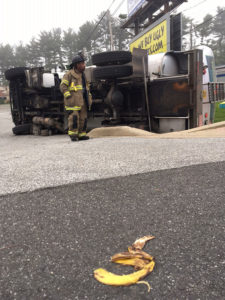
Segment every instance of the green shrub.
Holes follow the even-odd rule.
[[[221,102],[217,102],[216,104],[215,113],[214,123],[218,122],[225,121],[225,108],[220,108],[219,105]]]

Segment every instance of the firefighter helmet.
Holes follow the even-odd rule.
[[[80,54],[76,55],[72,60],[72,63],[70,64],[70,68],[74,68],[72,67],[77,63],[84,62],[86,60],[82,54]]]

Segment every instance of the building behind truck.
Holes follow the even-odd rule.
[[[87,68],[85,72],[90,84],[93,101],[92,110],[89,115],[89,129],[100,126],[129,125],[158,133],[183,130],[212,123],[214,118],[214,112],[215,102],[225,100],[225,94],[224,83],[217,83],[213,53],[208,47],[201,47],[187,51],[181,51],[181,30],[182,16],[171,14],[172,9],[186,1],[140,1],[130,1],[129,18],[122,27],[126,28],[133,24],[136,36],[130,43],[130,51],[112,51],[97,53],[92,56],[93,66]],[[46,72],[43,68],[23,68],[8,69],[5,74],[10,83],[10,100],[12,116],[15,126],[13,130],[14,134],[32,133],[36,135],[47,135],[67,132],[66,114],[64,110],[63,97],[58,89],[63,74]],[[146,28],[141,31],[139,30],[143,23]]]
[[[219,65],[221,66],[216,66],[216,73],[217,81],[220,82],[225,82],[225,65]],[[225,62],[225,57],[224,60]]]

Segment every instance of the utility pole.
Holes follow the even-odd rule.
[[[110,38],[110,50],[113,51],[114,49],[113,39],[112,30],[111,19],[110,15],[110,11],[108,9],[107,13],[108,17],[109,28]]]
[[[191,19],[190,33],[190,49],[194,48],[193,47],[193,24]]]

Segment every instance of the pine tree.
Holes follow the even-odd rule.
[[[7,79],[6,81],[5,76],[4,74],[7,69],[12,68],[15,66],[15,58],[14,54],[13,49],[9,44],[6,44],[4,47],[1,43],[0,45],[0,85],[4,85],[8,84]]]
[[[215,41],[217,42],[212,43],[212,49],[213,47],[216,63],[217,65],[224,64],[225,64],[225,8],[217,7],[217,16],[213,21],[213,30],[212,30],[215,37]]]
[[[19,45],[15,47],[15,66],[18,67],[23,67],[28,65],[28,51],[27,47],[22,44],[22,42],[21,41]]]
[[[71,63],[73,58],[78,51],[78,36],[71,27],[68,30],[63,32],[62,45],[64,56],[64,60],[66,64],[70,64]]]
[[[28,54],[27,61],[28,62],[27,65],[29,67],[38,67],[43,65],[43,61],[41,59],[40,52],[40,48],[39,41],[34,38],[32,38],[30,42],[27,46],[27,56]]]
[[[204,17],[203,21],[199,24],[195,24],[195,33],[197,37],[200,37],[200,44],[207,44],[209,41],[209,37],[212,33],[213,28],[213,24],[211,20],[212,20],[212,15],[208,14]]]

